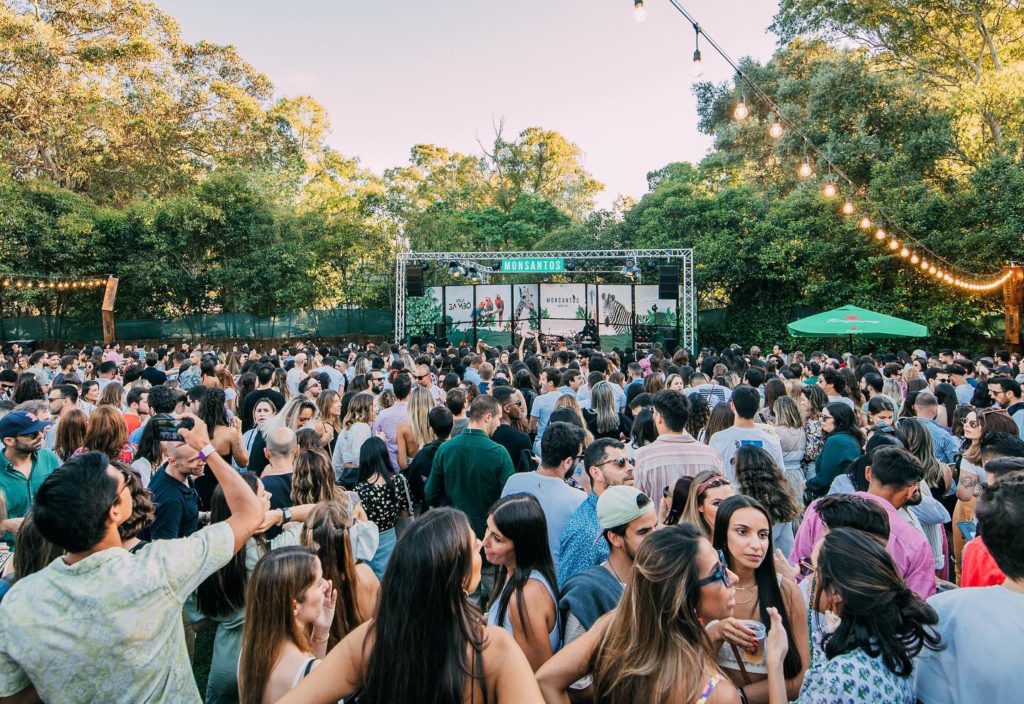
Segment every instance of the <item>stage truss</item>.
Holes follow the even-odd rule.
[[[493,271],[490,266],[507,259],[563,258],[567,261],[600,260],[612,260],[625,264],[631,260],[637,263],[652,259],[661,264],[680,264],[680,282],[677,308],[680,312],[679,319],[679,344],[692,353],[696,353],[696,294],[694,282],[694,252],[692,248],[672,249],[628,249],[606,250],[484,252],[402,252],[396,256],[395,321],[395,339],[400,342],[406,339],[406,268],[411,263],[435,263],[439,261],[454,261],[471,264],[478,267],[482,277],[482,283],[488,283],[492,277],[506,279],[513,283],[522,274]],[[585,269],[570,273],[581,276],[591,273]]]

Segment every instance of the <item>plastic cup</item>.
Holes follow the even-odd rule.
[[[756,649],[752,651],[745,648],[741,649],[741,655],[747,663],[755,665],[763,663],[765,659],[765,654],[764,649],[767,632],[767,628],[762,622],[754,620],[743,620],[743,625],[753,631],[757,640],[757,645]]]

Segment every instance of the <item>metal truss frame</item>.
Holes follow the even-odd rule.
[[[406,332],[406,272],[408,264],[420,262],[456,261],[477,266],[486,284],[492,276],[516,276],[517,274],[492,271],[487,263],[499,262],[504,259],[560,258],[568,260],[618,260],[624,263],[630,260],[656,259],[680,264],[680,288],[678,302],[680,344],[692,353],[696,353],[696,294],[694,278],[694,250],[690,248],[658,249],[574,250],[488,252],[399,252],[396,257],[395,274],[396,278],[395,295],[395,341],[404,341]],[[582,270],[572,273],[585,274],[590,272]]]

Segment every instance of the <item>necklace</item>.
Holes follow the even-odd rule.
[[[758,595],[756,588],[754,592],[746,601],[739,601],[738,599],[734,599],[736,605],[744,605],[748,604],[757,599]]]
[[[756,581],[752,586],[746,587],[735,585],[735,589],[741,591],[749,591],[756,590],[758,587]]]
[[[621,579],[613,566],[609,560],[605,562],[606,567],[610,570],[612,574],[619,583],[625,585],[625,582]]]

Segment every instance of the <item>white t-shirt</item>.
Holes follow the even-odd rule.
[[[780,441],[778,437],[758,428],[744,428],[736,426],[731,427],[717,432],[710,439],[709,445],[721,457],[726,474],[731,481],[735,481],[735,471],[732,462],[738,448],[742,445],[751,445],[762,447],[770,453],[781,471],[786,467]]]
[[[936,652],[926,649],[917,657],[914,668],[918,699],[925,704],[986,704],[1021,701],[1021,685],[1019,680],[1020,654],[1024,649],[1024,595],[1002,586],[980,588],[962,588],[934,595],[928,601],[938,614],[939,622],[936,628],[945,646],[944,650]]]
[[[547,525],[549,544],[556,569],[557,570],[560,557],[560,538],[569,519],[581,503],[586,499],[586,495],[581,491],[569,486],[561,479],[545,476],[535,471],[514,474],[508,479],[501,495],[502,498],[515,493],[528,493],[537,498],[544,512]]]

